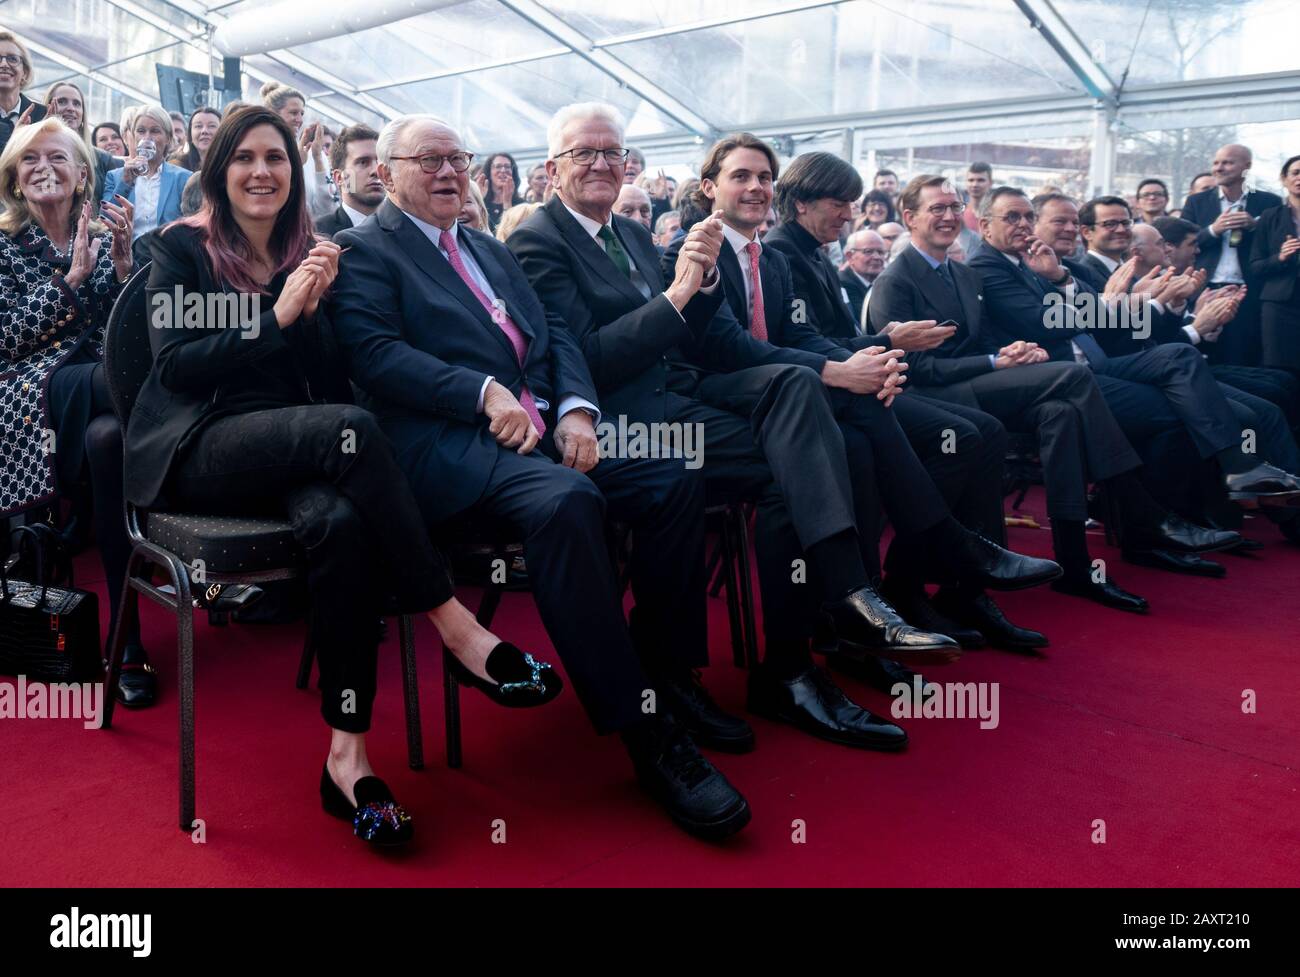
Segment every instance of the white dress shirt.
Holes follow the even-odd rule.
[[[494,305],[507,312],[504,301],[499,299],[483,271],[469,251],[459,247],[458,235],[459,223],[453,223],[447,232],[403,210],[406,217],[441,251],[439,242],[443,233],[449,233],[457,242],[461,259],[474,283]],[[593,423],[599,423],[600,411],[596,406],[584,398],[574,395],[568,395],[561,402],[556,417],[561,418],[574,409],[584,409],[593,417]],[[481,387],[477,403],[477,411],[482,414],[486,388],[496,377],[488,376]],[[533,394],[539,411],[543,412],[549,408],[549,403]]]
[[[347,205],[345,201],[340,201],[340,205],[354,226],[359,226],[369,220],[372,215],[367,215],[355,210]]]
[[[158,216],[162,169],[161,165],[154,174],[137,175],[135,179],[133,226],[133,240],[158,227]]]
[[[1211,226],[1208,230],[1212,236],[1221,237],[1220,257],[1210,281],[1217,283],[1245,284],[1237,248],[1230,246],[1228,237],[1217,234]],[[1230,210],[1245,210],[1248,192],[1243,188],[1242,194],[1236,202],[1229,202],[1222,187],[1218,187],[1219,210],[1221,215]]]
[[[756,236],[751,240],[747,238],[740,232],[724,223],[723,228],[724,236],[736,254],[744,284],[746,304],[746,308],[752,317],[754,291],[756,287],[761,291],[761,281],[756,283],[751,280],[751,260],[747,248],[750,243],[758,243],[761,261],[762,243]],[[743,323],[746,327],[749,323]]]

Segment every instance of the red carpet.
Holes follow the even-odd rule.
[[[197,626],[198,816],[206,821],[206,844],[196,845],[176,827],[177,703],[169,618],[145,602],[145,640],[162,672],[162,701],[146,712],[118,711],[113,731],[84,730],[78,720],[0,720],[0,880],[19,886],[625,885],[1292,886],[1299,884],[1300,664],[1296,642],[1300,553],[1258,518],[1247,531],[1268,544],[1258,557],[1226,556],[1227,580],[1201,580],[1130,567],[1095,536],[1092,546],[1121,584],[1149,598],[1154,610],[1145,620],[1040,590],[998,598],[1014,621],[1047,631],[1053,644],[1041,660],[984,649],[929,675],[939,682],[1000,682],[1000,725],[985,731],[975,719],[904,719],[912,745],[900,756],[852,751],[755,719],[760,748],[746,757],[714,757],[754,807],[751,826],[725,845],[712,846],[687,838],[639,794],[617,738],[595,739],[571,691],[541,711],[511,712],[464,691],[465,766],[454,772],[443,765],[441,683],[428,622],[419,629],[426,770],[407,769],[395,635],[382,650],[380,694],[369,745],[372,761],[417,819],[417,844],[399,857],[376,856],[320,810],[315,789],[328,739],[314,693],[293,689],[301,629]],[[731,665],[724,603],[710,601],[714,665],[705,676],[720,704],[742,711],[745,675]],[[554,659],[528,596],[507,596],[497,631]],[[1016,529],[1011,542],[1026,552],[1049,555],[1048,532]],[[889,709],[886,697],[844,679],[848,691],[878,713]],[[95,554],[79,559],[79,579],[104,590]],[[1256,692],[1258,713],[1242,714],[1245,689]],[[506,844],[492,843],[495,820],[505,821]],[[1105,821],[1105,844],[1092,843],[1097,819]],[[791,841],[795,820],[803,821],[806,842]]]

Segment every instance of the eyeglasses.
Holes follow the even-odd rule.
[[[1035,214],[1031,211],[1026,212],[1014,212],[998,216],[998,219],[1009,226],[1013,226],[1020,222],[1031,224],[1035,221]]]
[[[851,248],[846,251],[845,254],[850,255],[860,253],[868,255],[883,256],[887,255],[887,251],[883,249],[873,249],[869,248],[865,249],[859,248]]]
[[[951,212],[953,216],[958,217],[962,216],[966,208],[963,202],[959,201],[953,204],[943,205],[937,204],[926,208],[927,213],[936,218],[941,218],[946,214]]]
[[[14,54],[2,54],[0,57],[0,63],[15,67],[21,64],[22,60],[21,56]]]
[[[612,148],[601,150],[590,148],[576,148],[568,151],[556,154],[556,158],[569,157],[576,164],[586,166],[593,164],[598,155],[603,155],[606,162],[610,167],[626,162],[631,150],[624,148]]]
[[[1111,219],[1095,223],[1089,226],[1101,227],[1109,231],[1121,228],[1126,229],[1133,227],[1134,221],[1131,219]]]
[[[1160,199],[1167,198],[1168,194],[1163,191],[1148,191],[1138,195],[1138,199]]]
[[[434,174],[441,170],[445,162],[450,163],[455,173],[462,173],[466,171],[474,157],[473,153],[460,151],[449,155],[430,154],[419,156],[392,156],[392,160],[418,160],[420,167],[425,173]]]

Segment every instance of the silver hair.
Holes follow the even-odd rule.
[[[420,122],[433,123],[456,134],[459,142],[459,134],[443,119],[435,115],[424,113],[417,113],[397,116],[386,124],[379,134],[376,145],[376,156],[386,165],[391,165],[393,152],[405,130]]]
[[[160,105],[155,103],[146,103],[138,108],[130,122],[130,127],[133,133],[136,126],[143,117],[147,117],[159,124],[164,134],[163,145],[158,147],[158,156],[165,159],[173,147],[173,121],[169,112]]]
[[[608,104],[594,101],[566,105],[557,111],[550,122],[547,130],[548,158],[553,159],[560,153],[565,151],[562,141],[565,130],[575,121],[598,120],[609,122],[617,131],[620,144],[622,143],[626,128],[626,123],[621,113],[614,107]]]

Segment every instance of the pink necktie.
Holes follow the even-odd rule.
[[[755,241],[745,246],[749,254],[750,270],[750,278],[752,291],[750,330],[753,337],[762,341],[767,341],[768,337],[764,309],[759,264],[760,244]]]
[[[461,279],[482,304],[492,319],[502,330],[510,341],[522,370],[527,351],[527,342],[522,332],[505,311],[503,306],[495,305],[480,288],[469,273],[463,261],[454,234],[448,230],[439,235],[439,245],[446,255],[449,262]],[[531,392],[524,386],[521,391],[520,404],[529,416],[540,436],[545,433],[546,428]]]

